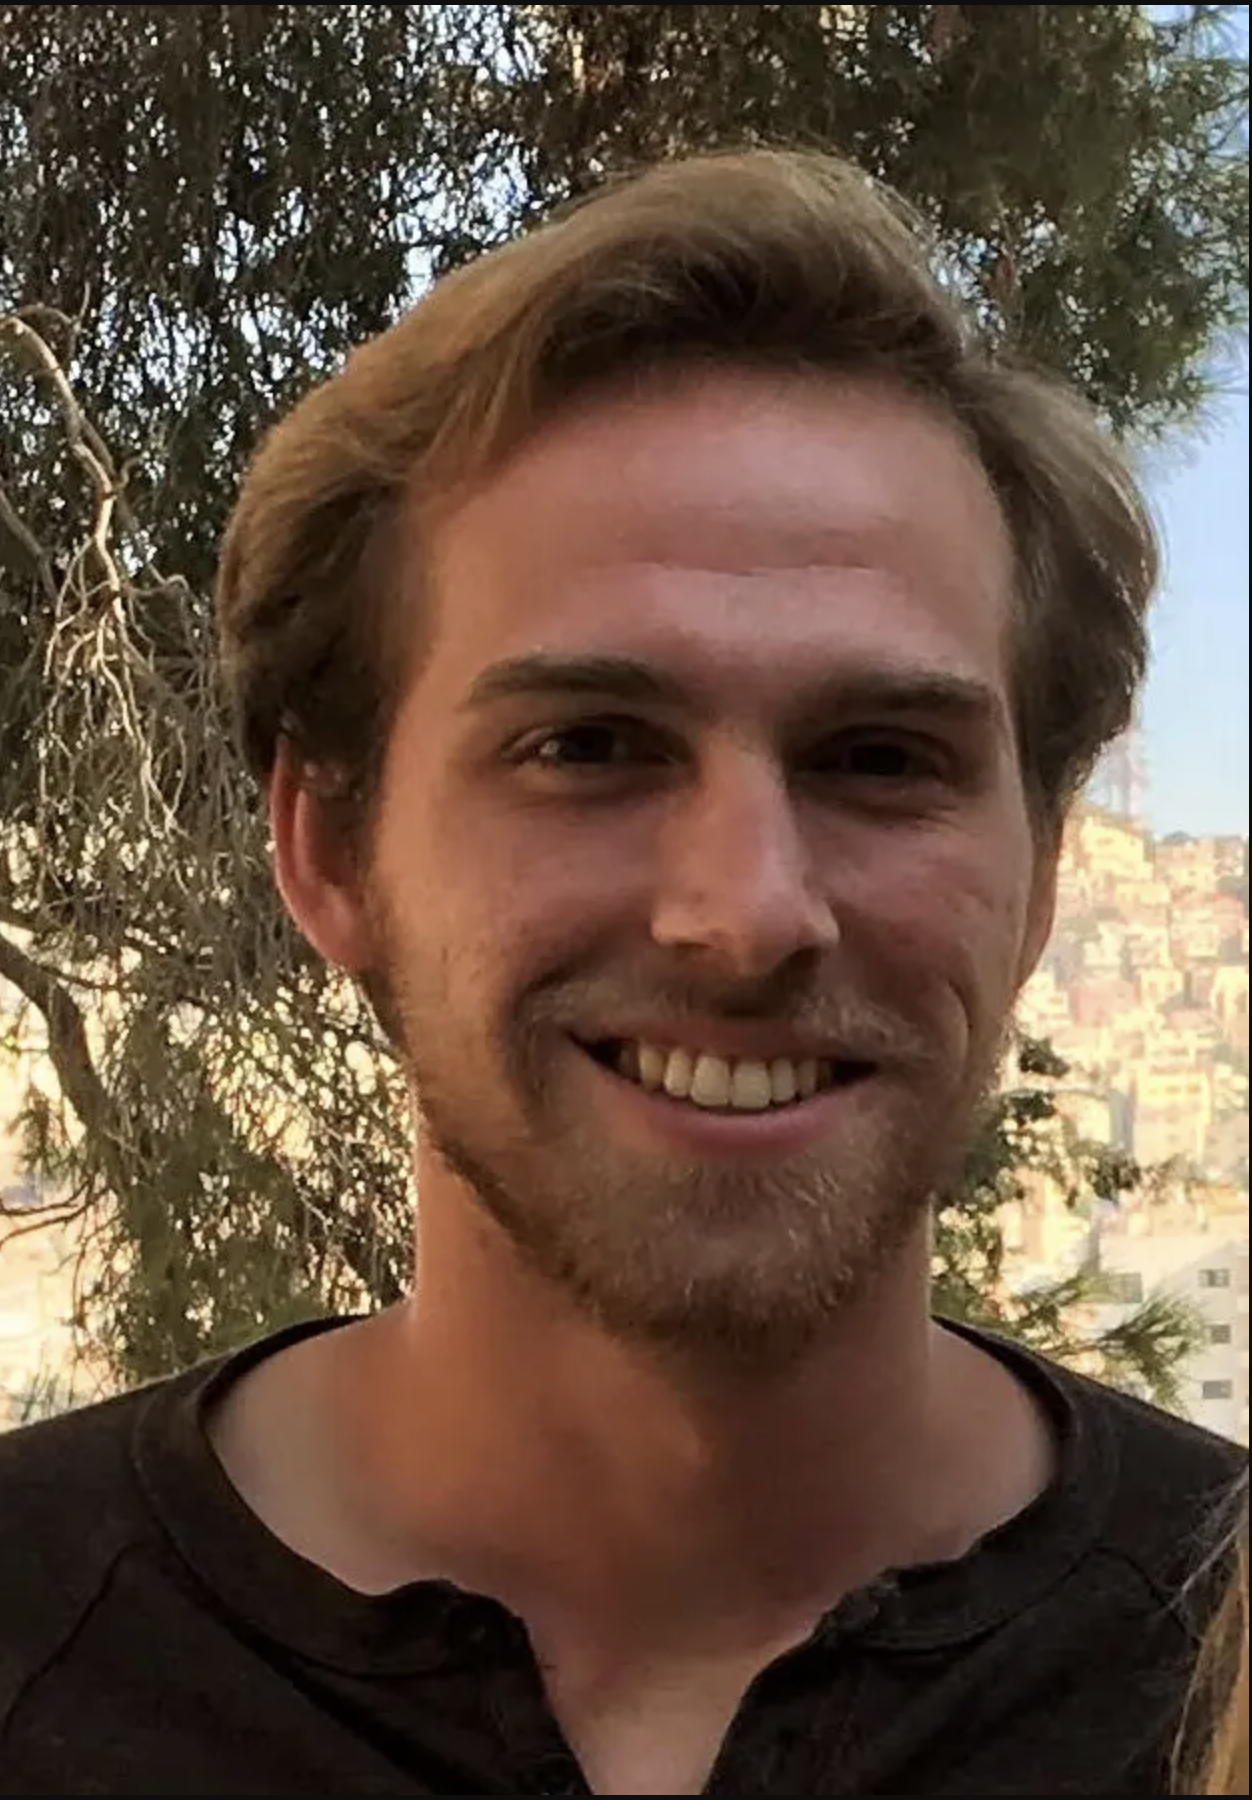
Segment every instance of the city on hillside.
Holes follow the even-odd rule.
[[[1187,1370],[1186,1410],[1201,1423],[1246,1443],[1249,1435],[1248,1161],[1249,973],[1248,840],[1241,837],[1153,836],[1130,818],[1090,805],[1077,812],[1066,835],[1061,865],[1057,924],[1043,962],[1024,992],[1018,1018],[1028,1034],[1046,1040],[1068,1065],[1059,1104],[1080,1137],[1128,1152],[1143,1168],[1168,1173],[1093,1215],[1072,1211],[1058,1185],[1041,1179],[1009,1224],[1010,1270],[1020,1284],[1086,1262],[1106,1272],[1109,1299],[1099,1323],[1114,1324],[1156,1291],[1173,1292],[1190,1303],[1203,1321],[1206,1345]]]
[[[1235,837],[1155,839],[1129,821],[1090,807],[1077,814],[1067,835],[1060,871],[1058,922],[1042,965],[1025,990],[1019,1016],[1027,1031],[1047,1040],[1069,1065],[1074,1084],[1089,1088],[1088,1129],[1149,1165],[1178,1162],[1214,1180],[1246,1185],[1248,1174],[1249,931],[1247,839]]]

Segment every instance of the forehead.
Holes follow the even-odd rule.
[[[1000,509],[979,462],[954,425],[922,402],[884,384],[787,375],[721,372],[596,399],[548,426],[437,526],[427,557],[425,678],[438,671],[436,699],[454,696],[496,660],[532,654],[627,654],[696,668],[705,680],[788,683],[852,660],[904,660],[986,680],[1003,672],[1013,559]]]

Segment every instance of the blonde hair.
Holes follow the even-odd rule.
[[[1219,1604],[1207,1628],[1196,1665],[1176,1758],[1176,1791],[1185,1795],[1247,1795],[1249,1791],[1249,1561],[1247,1475],[1239,1490],[1238,1518],[1224,1549],[1233,1553],[1234,1565]]]
[[[999,354],[972,309],[937,272],[929,242],[902,204],[840,158],[758,149],[678,160],[608,186],[566,214],[444,278],[393,328],[356,351],[339,374],[311,392],[265,440],[247,475],[224,541],[217,598],[224,668],[250,766],[264,780],[283,738],[359,802],[370,797],[421,622],[411,597],[430,516],[494,468],[544,422],[590,393],[664,369],[753,364],[814,374],[866,374],[894,382],[942,406],[976,446],[1012,531],[1018,568],[1013,683],[1026,786],[1046,817],[1057,819],[1104,747],[1127,723],[1146,662],[1145,613],[1158,570],[1154,532],[1129,470],[1084,403],[1069,390]],[[399,523],[403,511],[406,547],[417,537],[401,594]]]

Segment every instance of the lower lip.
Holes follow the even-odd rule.
[[[824,1090],[810,1099],[755,1112],[705,1110],[690,1102],[673,1100],[663,1092],[650,1091],[606,1068],[578,1045],[576,1053],[617,1107],[625,1125],[661,1139],[677,1153],[705,1157],[784,1156],[800,1153],[826,1138],[850,1109],[858,1106],[874,1078],[870,1074]]]

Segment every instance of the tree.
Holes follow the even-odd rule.
[[[932,226],[947,269],[998,330],[1077,378],[1117,428],[1150,436],[1196,415],[1247,312],[1246,70],[1225,39],[1227,8],[1191,7],[1163,25],[1138,6],[267,6],[0,6],[0,910],[0,976],[20,998],[13,1033],[42,1030],[59,1095],[32,1094],[23,1119],[28,1160],[93,1224],[96,1278],[83,1315],[124,1374],[144,1377],[321,1306],[386,1301],[406,1280],[409,1209],[396,1073],[355,995],[302,951],[272,898],[260,808],[229,745],[210,652],[209,592],[216,543],[242,464],[265,424],[441,272],[633,160],[714,143],[784,141],[839,145],[900,187]],[[947,1293],[967,1302],[1014,1149],[1008,1114],[996,1124],[1001,1162],[974,1167],[961,1206],[945,1215]]]
[[[1084,1139],[1064,1115],[1063,1099],[1069,1067],[1046,1042],[1017,1033],[1002,1082],[977,1133],[958,1190],[936,1215],[934,1286],[936,1308],[946,1317],[996,1330],[1117,1385],[1177,1410],[1181,1402],[1184,1366],[1204,1341],[1204,1323],[1196,1311],[1169,1294],[1153,1294],[1113,1325],[1101,1323],[1100,1305],[1109,1296],[1097,1253],[1100,1210],[1120,1204],[1125,1197],[1178,1176],[1173,1170],[1145,1171],[1124,1151]],[[1005,1281],[1004,1207],[1030,1204],[1046,1185],[1087,1228],[1087,1246],[1075,1266],[1013,1290]],[[1202,1184],[1189,1176],[1180,1182],[1190,1192]]]

